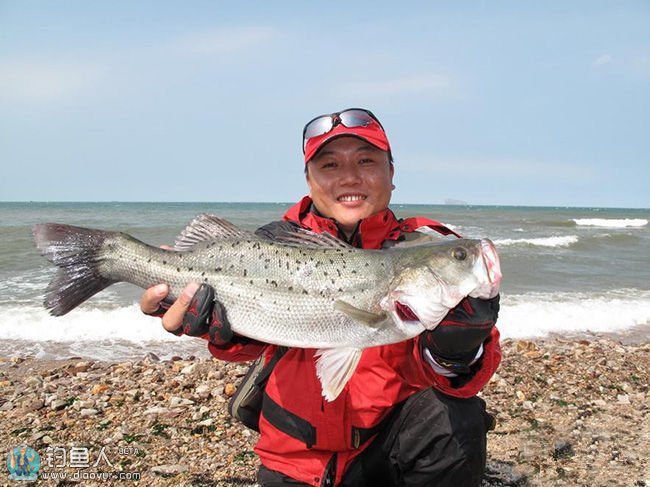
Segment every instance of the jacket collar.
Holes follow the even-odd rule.
[[[400,235],[399,222],[392,211],[388,208],[359,221],[351,237],[348,239],[335,220],[321,215],[314,206],[312,200],[309,196],[305,196],[285,213],[284,220],[297,222],[303,227],[318,233],[325,231],[349,243],[354,246],[369,249],[380,249],[384,240],[397,240]]]
[[[345,236],[334,219],[322,216],[314,206],[310,196],[305,196],[285,213],[283,219],[287,221],[293,221],[308,229],[318,233],[325,231],[357,247],[368,249],[380,249],[386,240],[399,240],[402,233],[409,233],[426,226],[445,236],[452,235],[462,239],[461,235],[437,221],[424,217],[414,217],[398,220],[392,211],[387,208],[360,221],[350,239]]]

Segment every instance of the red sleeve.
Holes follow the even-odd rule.
[[[208,342],[208,348],[210,352],[215,358],[226,361],[237,362],[244,362],[253,360],[257,358],[261,355],[268,344],[253,340],[243,342],[233,342],[223,345],[217,345],[211,342]]]
[[[208,341],[208,349],[212,356],[220,360],[235,362],[243,362],[255,360],[261,355],[268,344],[252,339],[238,335],[234,336],[232,341],[223,345],[219,345],[209,341],[210,339],[209,334],[207,333],[196,337]],[[171,332],[178,336],[183,336],[182,326],[177,333]]]
[[[436,374],[426,362],[420,357],[422,365],[425,370],[425,374],[431,382],[433,387],[442,392],[453,397],[468,398],[476,395],[489,381],[498,368],[501,361],[502,355],[499,340],[500,335],[498,330],[495,326],[491,331],[490,337],[483,343],[484,349],[483,355],[477,363],[478,369],[474,371],[472,377],[460,386],[455,387],[452,379]],[[416,349],[421,355],[419,341],[420,337],[416,337],[418,341]]]

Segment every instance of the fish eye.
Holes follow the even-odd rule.
[[[455,247],[451,252],[452,256],[455,260],[462,261],[466,259],[467,257],[467,253],[465,249],[461,247]]]

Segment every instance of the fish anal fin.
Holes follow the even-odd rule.
[[[353,374],[356,369],[362,354],[362,350],[355,348],[339,348],[335,349],[321,349],[316,352],[316,371],[321,383],[323,397],[328,401],[334,401],[339,395]]]
[[[374,328],[378,327],[384,323],[388,318],[387,314],[383,312],[379,314],[374,313],[360,309],[342,300],[337,300],[334,304],[335,309],[345,314],[356,321],[358,321]]]
[[[188,250],[201,242],[225,239],[235,239],[258,240],[257,236],[250,232],[239,228],[230,222],[226,220],[210,214],[200,214],[192,220],[176,239],[174,247],[174,250]]]

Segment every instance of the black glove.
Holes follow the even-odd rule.
[[[457,374],[467,374],[471,372],[470,364],[475,359],[481,345],[489,337],[498,317],[500,296],[498,295],[494,298],[486,300],[469,297],[464,298],[456,307],[451,310],[434,330],[424,332],[421,343],[424,348],[428,349],[435,361],[443,367]]]
[[[144,312],[144,314],[155,317],[162,318],[173,303],[173,301],[166,298],[159,302],[159,304],[158,308],[154,311],[150,313],[146,312]]]
[[[230,342],[233,338],[233,334],[229,323],[226,316],[226,311],[222,304],[215,299],[215,293],[213,288],[206,284],[202,284],[194,295],[184,316],[182,324],[178,331],[182,331],[183,334],[191,336],[203,336],[207,333],[211,342],[217,345],[223,345]]]
[[[226,311],[222,304],[215,299],[215,293],[213,287],[203,283],[195,293],[183,318],[181,325],[175,330],[170,332],[176,335],[203,336],[208,334],[210,341],[217,345],[223,345],[231,342],[233,335],[231,328],[226,316]],[[152,316],[162,317],[173,303],[171,300],[165,299],[160,302],[158,309],[151,313],[146,313]]]

